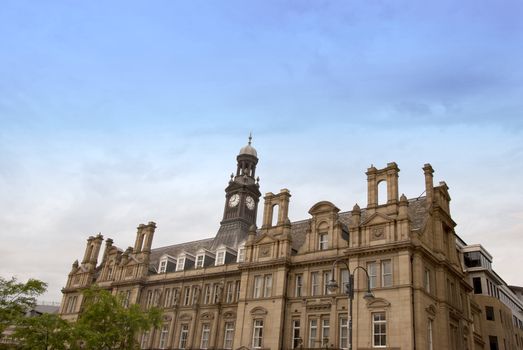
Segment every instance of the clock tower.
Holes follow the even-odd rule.
[[[237,157],[237,166],[236,173],[232,174],[228,185],[225,190],[225,202],[223,216],[218,232],[213,243],[212,248],[216,248],[222,244],[232,248],[236,248],[238,244],[246,238],[248,230],[251,225],[256,225],[256,221],[258,204],[261,194],[259,190],[259,178],[255,177],[258,160],[256,149],[251,146],[252,136],[249,136],[249,140],[247,145],[242,147]]]

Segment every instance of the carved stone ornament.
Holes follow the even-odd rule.
[[[191,320],[192,319],[192,315],[185,313],[186,314],[182,314],[180,317],[180,320],[185,321]]]
[[[271,246],[269,245],[263,245],[265,246],[261,246],[259,252],[259,256],[260,258],[269,257],[271,252]]]
[[[172,319],[173,318],[169,315],[164,315],[162,319],[163,319],[164,322],[171,321]]]
[[[384,226],[379,226],[371,229],[371,240],[377,240],[382,239],[384,238],[385,228]]]
[[[201,319],[206,320],[210,320],[214,319],[214,314],[212,313],[205,313],[201,315]]]
[[[256,316],[262,316],[267,314],[268,312],[265,308],[261,307],[258,306],[258,307],[253,308],[250,312],[251,315]]]
[[[233,312],[225,312],[223,316],[224,319],[235,319],[236,317],[235,313]]]

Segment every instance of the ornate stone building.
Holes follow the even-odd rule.
[[[226,187],[223,217],[216,235],[212,238],[157,248],[152,248],[157,225],[153,222],[138,225],[134,246],[123,250],[116,247],[111,239],[106,239],[103,254],[98,258],[104,239],[101,235],[89,237],[83,260],[74,262],[65,287],[61,313],[64,318],[74,320],[82,308],[81,290],[94,283],[124,297],[125,303],[139,303],[145,308],[159,305],[164,311],[162,327],[140,335],[142,349],[237,349],[348,348],[348,299],[342,287],[333,293],[326,287],[331,278],[345,284],[349,279],[349,272],[343,263],[332,265],[339,259],[346,261],[352,273],[358,265],[366,268],[374,297],[371,301],[362,299],[367,289],[367,275],[360,269],[355,270],[354,286],[353,349],[432,349],[436,350],[489,349],[483,336],[473,325],[474,317],[481,317],[482,310],[471,298],[472,288],[466,277],[449,207],[450,196],[445,182],[434,185],[432,167],[425,163],[420,181],[425,185],[425,196],[409,199],[399,193],[398,166],[392,162],[380,170],[372,166],[366,171],[368,196],[366,208],[356,205],[349,211],[342,211],[332,203],[324,200],[311,206],[308,218],[295,222],[289,221],[288,212],[291,194],[287,189],[265,194],[260,229],[255,226],[261,195],[256,174],[257,154],[250,141],[237,155],[237,168]],[[379,183],[387,183],[384,203],[378,202]]]

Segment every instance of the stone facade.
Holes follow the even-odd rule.
[[[481,303],[471,299],[473,289],[466,275],[449,207],[450,198],[447,185],[443,182],[433,185],[433,168],[427,163],[423,168],[425,196],[411,199],[399,195],[398,166],[392,162],[380,170],[372,166],[367,170],[368,201],[365,209],[355,205],[351,211],[342,211],[327,200],[314,204],[309,211],[310,217],[302,221],[290,222],[288,212],[291,194],[287,189],[265,194],[261,227],[256,229],[257,208],[261,195],[255,173],[258,156],[249,139],[249,144],[242,148],[237,158],[237,172],[232,174],[226,189],[223,219],[214,238],[152,249],[156,226],[154,222],[138,225],[135,245],[124,250],[116,247],[108,238],[100,262],[98,258],[104,238],[100,235],[89,237],[82,262],[74,261],[65,289],[60,313],[65,319],[77,319],[82,303],[81,291],[94,283],[124,297],[124,303],[139,303],[145,308],[159,305],[164,311],[162,327],[141,335],[140,342],[143,349],[238,349],[347,348],[348,299],[343,287],[332,293],[326,285],[332,278],[343,285],[350,279],[346,266],[354,273],[353,328],[353,349],[436,349],[441,350],[488,349],[488,341],[473,322],[482,312]],[[367,275],[356,266],[366,267],[374,299],[362,299],[367,289]],[[381,182],[386,184],[385,199],[379,202],[378,189]]]

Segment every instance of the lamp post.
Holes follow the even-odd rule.
[[[339,262],[343,263],[346,267],[349,274],[349,279],[345,286],[345,293],[348,298],[349,307],[348,316],[347,328],[348,334],[348,349],[352,350],[352,324],[353,310],[354,288],[354,274],[359,268],[365,272],[367,279],[367,290],[363,298],[367,300],[371,300],[375,298],[370,288],[370,280],[368,272],[365,268],[361,266],[357,266],[351,271],[347,263],[344,259],[338,259],[332,264],[331,276],[331,280],[328,282],[327,287],[329,291],[334,292],[338,288],[338,284],[334,278],[335,272],[335,267]]]

